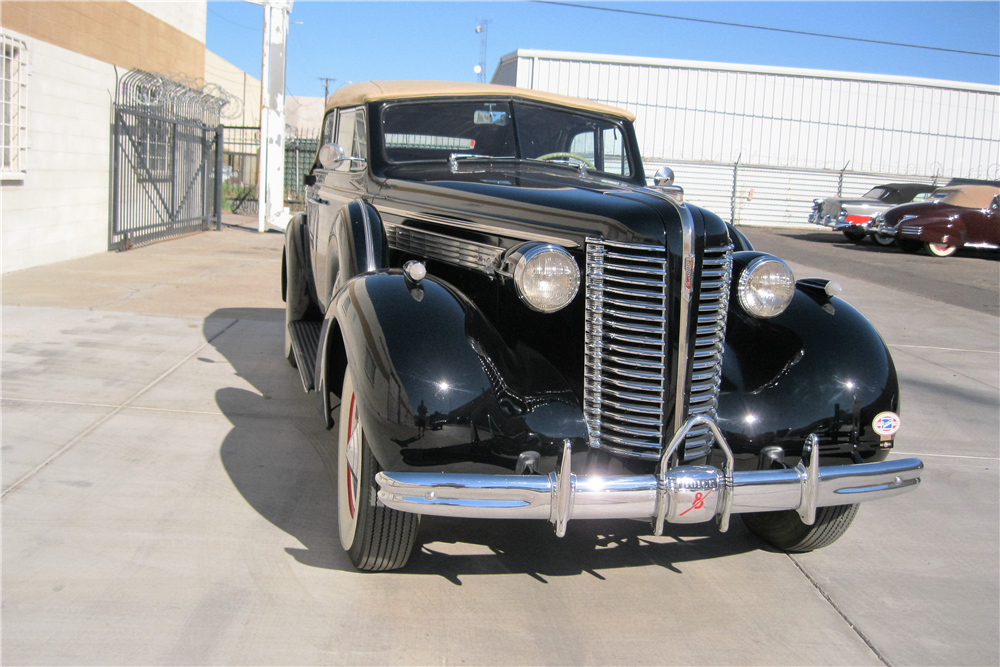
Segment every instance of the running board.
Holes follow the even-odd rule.
[[[301,320],[291,322],[288,326],[295,360],[304,388],[306,392],[312,391],[315,387],[314,373],[322,322]]]

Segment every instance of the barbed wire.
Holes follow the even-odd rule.
[[[209,125],[218,125],[221,118],[234,119],[242,116],[243,106],[240,99],[215,83],[206,83],[201,79],[192,78],[180,73],[157,74],[134,68],[123,75],[119,82],[119,104],[144,108],[166,117],[175,117],[199,121]]]

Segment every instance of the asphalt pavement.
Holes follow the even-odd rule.
[[[544,522],[423,519],[414,558],[396,573],[357,573],[342,552],[335,533],[335,496],[329,474],[332,442],[293,368],[283,359],[283,309],[279,289],[281,234],[255,232],[253,219],[227,218],[232,227],[123,252],[104,254],[2,276],[2,665],[609,664],[710,664],[995,665],[1000,663],[1000,335],[996,260],[990,257],[916,258],[941,267],[956,259],[987,276],[984,294],[965,306],[959,295],[924,293],[912,279],[887,286],[874,257],[857,261],[859,251],[789,231],[745,230],[760,250],[784,250],[798,277],[831,277],[880,330],[893,353],[902,385],[902,426],[893,456],[921,456],[927,468],[923,484],[913,493],[863,505],[853,526],[837,544],[809,554],[790,556],[769,550],[735,520],[725,535],[710,525],[670,526],[669,535],[654,539],[640,522],[571,522],[563,540]]]

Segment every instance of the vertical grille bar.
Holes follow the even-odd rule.
[[[722,362],[732,266],[732,246],[705,248],[702,261],[701,288],[697,303],[697,325],[693,350],[693,362],[690,383],[689,415],[702,414],[716,420],[719,393],[721,382]],[[688,432],[685,442],[685,459],[699,458],[708,454],[714,443],[714,436],[706,426]]]
[[[591,445],[627,456],[656,459],[662,444],[663,422],[666,405],[665,373],[667,365],[666,326],[667,259],[664,247],[602,241],[598,239],[587,239],[587,317],[585,391],[585,409]]]
[[[588,239],[586,289],[587,310],[584,402],[590,445],[624,456],[654,460],[660,457],[665,414],[673,401],[666,395],[669,345],[667,326],[667,257],[664,247]],[[706,249],[702,262],[702,287],[700,295],[692,295],[697,308],[697,333],[688,353],[694,357],[694,370],[686,385],[691,386],[690,413],[704,413],[714,417],[721,378],[721,364],[732,260],[732,247]],[[709,451],[714,440],[707,428],[688,434],[685,459],[698,458]]]

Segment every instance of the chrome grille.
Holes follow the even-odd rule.
[[[666,408],[672,402],[666,395],[669,345],[666,331],[668,295],[667,253],[663,247],[588,239],[586,290],[587,307],[586,358],[584,397],[590,444],[624,456],[657,459],[664,441],[673,430],[665,428]],[[691,411],[715,416],[721,373],[721,364],[732,257],[731,247],[709,249],[704,253],[701,295],[698,299],[697,330],[693,346],[694,370],[688,382],[691,387]],[[702,456],[712,447],[712,435],[707,429],[691,431],[686,442],[686,460]]]
[[[703,414],[715,420],[717,413],[718,398],[721,382],[722,362],[732,266],[732,246],[705,249],[702,262],[701,288],[698,300],[697,326],[694,344],[692,371],[688,415]],[[714,443],[714,437],[706,426],[689,432],[686,439],[685,459],[698,458],[707,454]]]
[[[420,256],[475,270],[489,274],[493,273],[494,263],[501,254],[503,249],[493,246],[456,238],[446,235],[401,225],[384,224],[389,245],[393,248]]]

